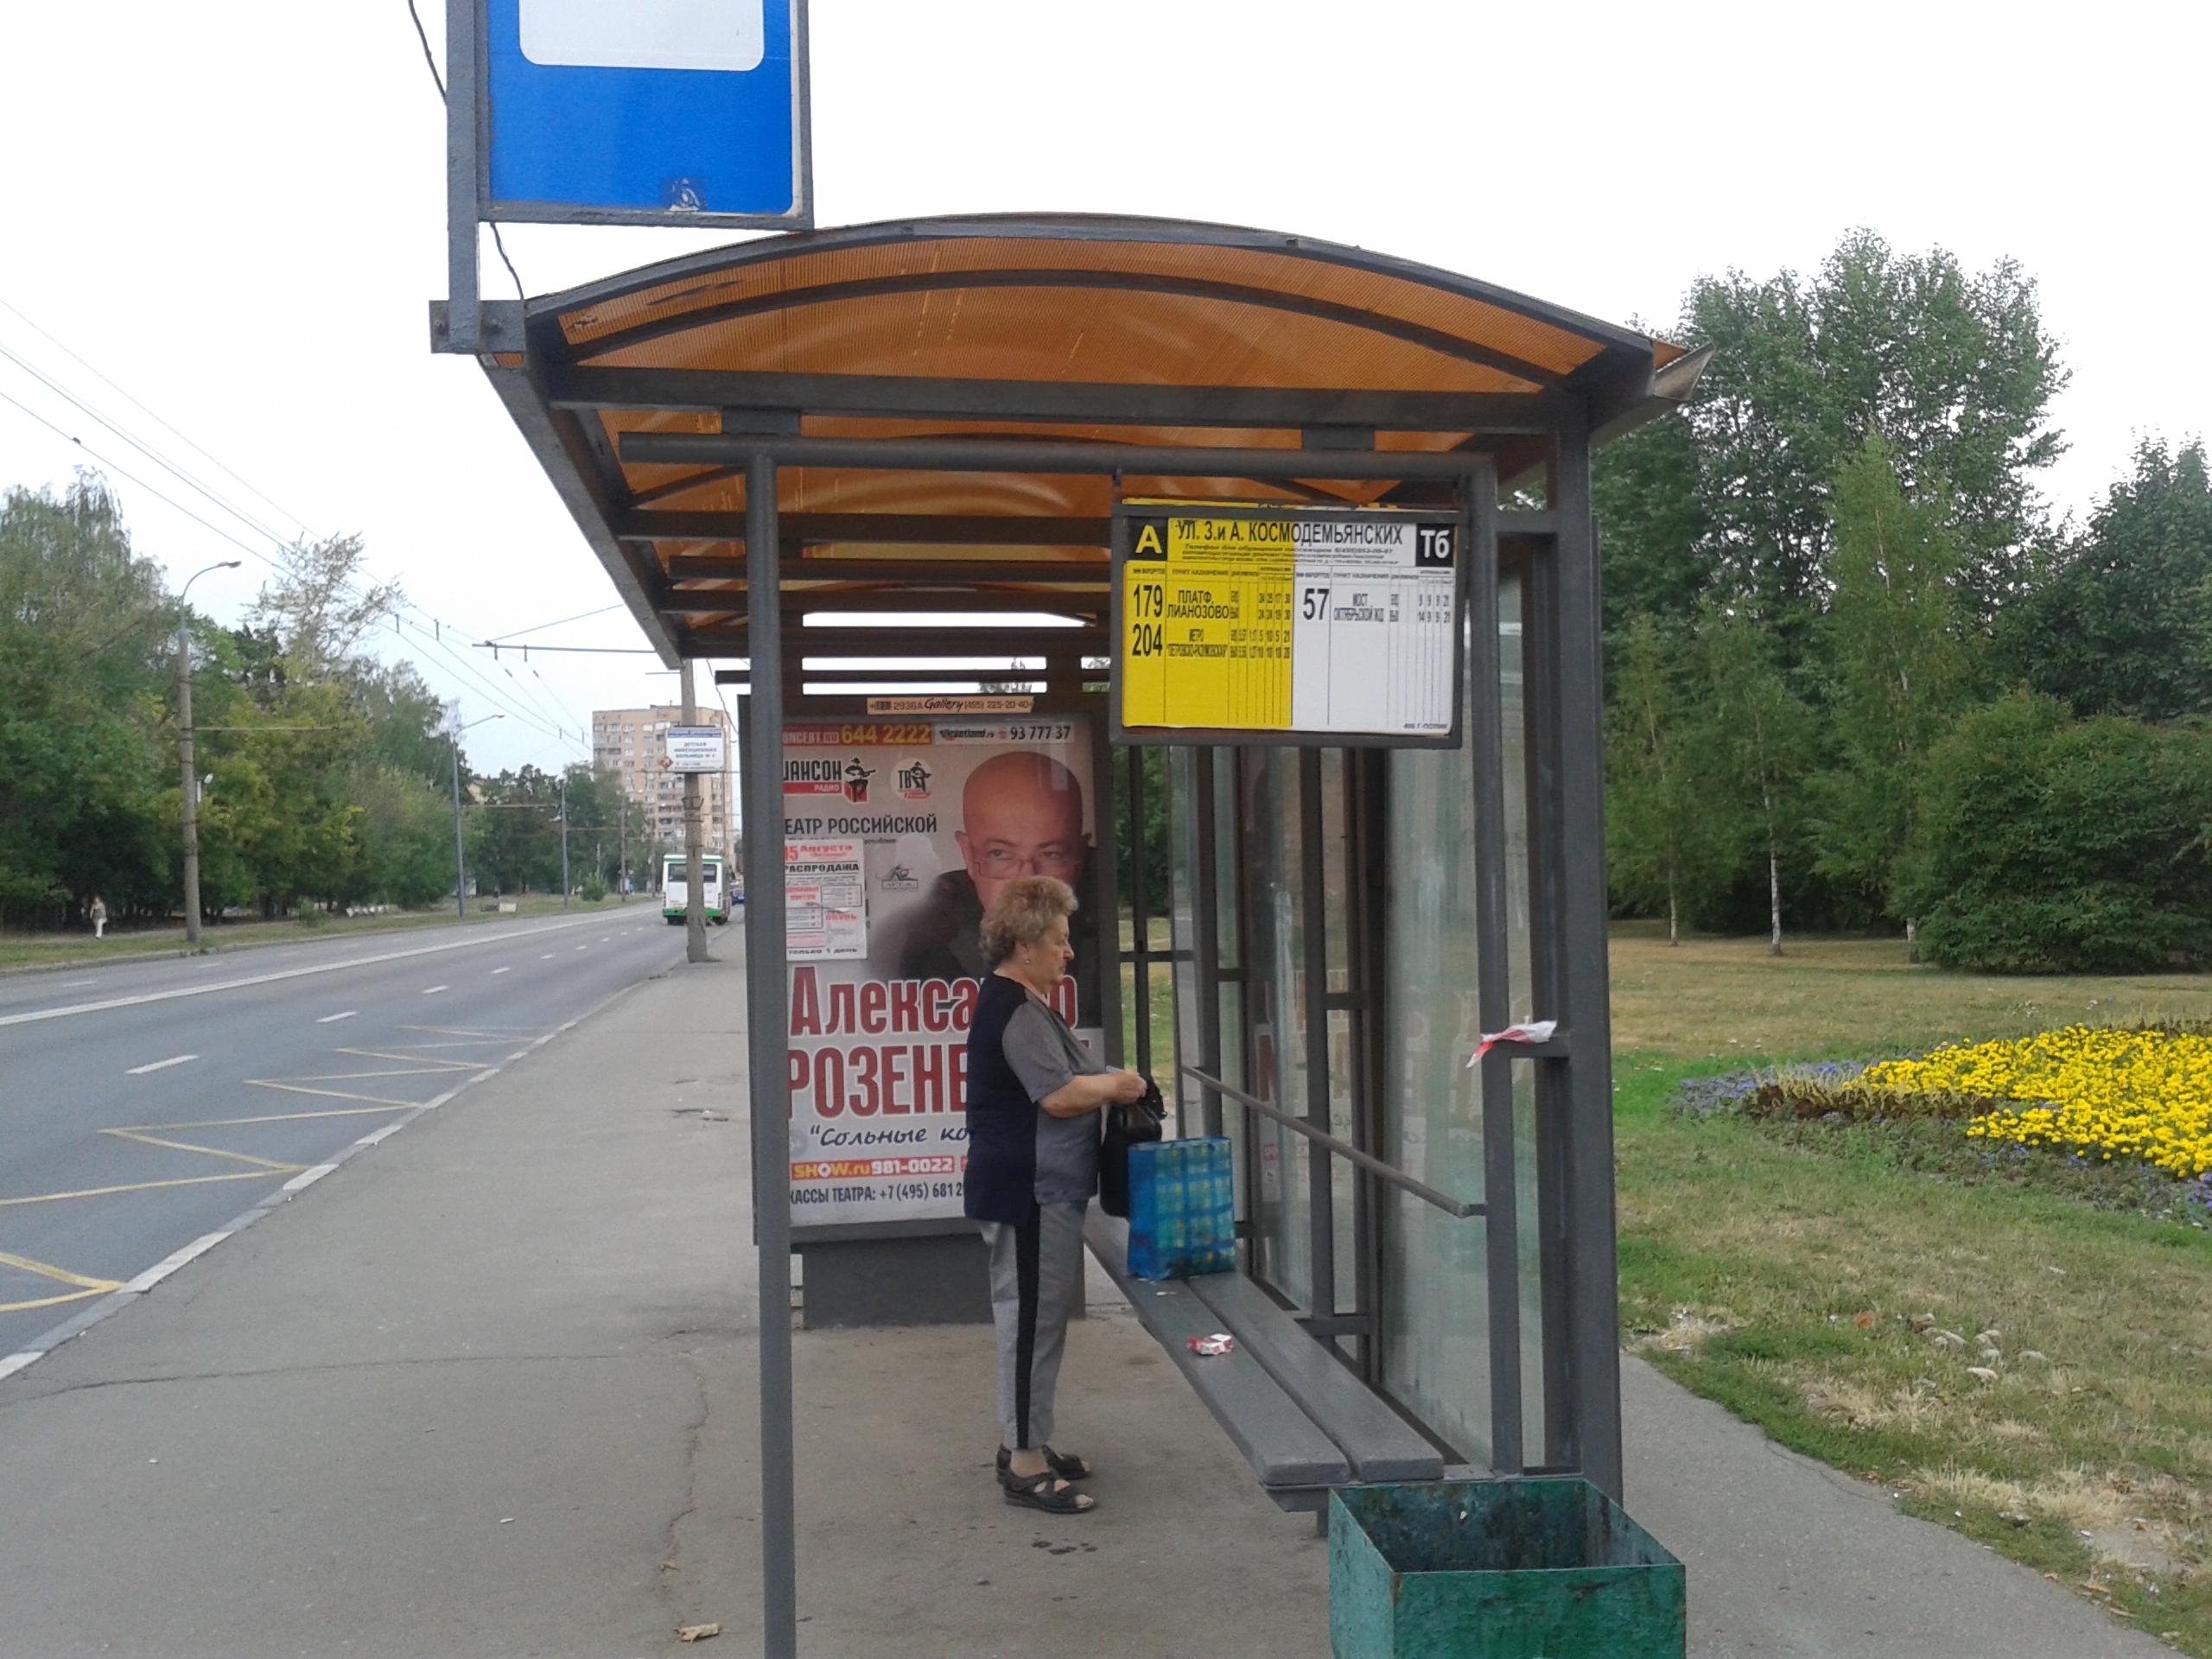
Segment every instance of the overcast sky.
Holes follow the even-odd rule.
[[[1975,270],[2009,256],[2032,275],[2074,379],[2055,410],[2072,449],[2044,482],[2058,509],[2081,514],[2121,469],[2139,433],[2182,439],[2206,429],[2207,130],[2208,12],[2187,4],[1515,4],[1191,0],[1109,4],[814,0],[813,82],[817,223],[830,226],[913,213],[1020,210],[1123,212],[1236,222],[1356,243],[1460,270],[1606,318],[1665,324],[1699,273],[1814,269],[1847,229],[1866,225],[1909,251],[1942,243]],[[442,115],[403,0],[237,0],[196,7],[143,0],[0,5],[0,346],[189,467],[279,534],[361,531],[376,575],[402,582],[421,625],[478,640],[613,605],[613,591],[473,364],[428,353],[424,302],[443,291]],[[401,644],[469,718],[505,712],[469,736],[471,760],[488,769],[579,758],[589,709],[674,695],[652,658],[430,653]],[[180,485],[14,362],[1,364],[0,484],[60,486],[89,455],[17,404],[261,550],[268,542]],[[515,226],[506,243],[531,292],[543,292],[717,239],[692,232]],[[238,548],[111,469],[138,545],[181,578]],[[254,560],[200,582],[193,602],[232,620],[269,573]],[[583,645],[641,643],[613,609],[530,638]],[[137,399],[207,453],[197,454],[123,397]],[[442,54],[442,8],[423,0],[423,18]],[[486,293],[512,291],[489,264]]]

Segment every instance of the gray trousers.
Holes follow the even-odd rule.
[[[1065,1348],[1065,1328],[1082,1287],[1083,1222],[1088,1202],[1038,1205],[1027,1222],[1017,1225],[985,1221],[977,1223],[989,1255],[990,1287],[999,1357],[997,1414],[1003,1445],[1018,1450],[1044,1446],[1053,1434],[1055,1389]]]

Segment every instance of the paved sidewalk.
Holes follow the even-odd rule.
[[[0,1659],[99,1653],[233,1659],[282,1655],[616,1655],[671,1652],[677,1624],[719,1620],[726,1635],[702,1654],[757,1652],[753,1273],[747,1209],[741,969],[716,963],[651,980],[536,1053],[419,1120],[0,1389]],[[1102,1461],[1096,1516],[1060,1522],[1001,1504],[990,1478],[990,1350],[982,1328],[801,1333],[797,1341],[802,1644],[820,1659],[1085,1653],[1317,1659],[1327,1653],[1325,1552],[1306,1518],[1280,1515],[1150,1340],[1100,1280],[1071,1339],[1061,1407],[1068,1442]],[[2120,1659],[2166,1649],[1965,1541],[1896,1515],[1869,1489],[1798,1459],[1630,1362],[1630,1509],[1690,1564],[1693,1653],[1712,1659],[1937,1653],[1965,1659]]]

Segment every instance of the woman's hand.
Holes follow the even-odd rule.
[[[1098,1109],[1110,1103],[1131,1103],[1144,1096],[1146,1081],[1143,1075],[1131,1070],[1079,1076],[1036,1103],[1047,1113],[1056,1117],[1071,1118]]]

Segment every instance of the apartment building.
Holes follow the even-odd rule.
[[[685,724],[679,705],[656,705],[647,708],[594,711],[593,755],[596,768],[617,774],[623,791],[633,804],[633,821],[642,835],[657,836],[674,850],[683,846],[683,776],[664,767],[664,734],[671,724]],[[732,772],[701,777],[702,827],[709,849],[728,854],[733,847]],[[736,744],[724,713],[717,709],[702,710],[695,724],[721,728],[734,767]]]

